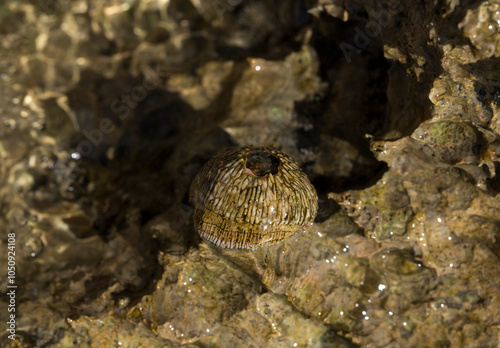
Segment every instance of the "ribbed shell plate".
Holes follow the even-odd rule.
[[[318,210],[318,198],[314,188],[307,177],[290,157],[272,148],[266,147],[234,147],[217,153],[202,169],[195,178],[190,188],[190,200],[195,206],[194,222],[195,228],[201,237],[222,248],[244,249],[253,250],[265,246],[279,243],[313,221]],[[248,155],[256,152],[267,153],[279,159],[280,163],[276,175],[269,173],[263,176],[251,175],[245,167]]]

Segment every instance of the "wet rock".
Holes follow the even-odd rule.
[[[452,164],[459,162],[478,162],[481,153],[482,143],[480,136],[472,125],[463,123],[444,121],[439,122],[425,123],[419,126],[412,135],[412,137],[425,143],[431,148],[435,157],[441,162]]]
[[[469,9],[463,21],[459,25],[466,37],[470,39],[473,46],[478,50],[479,54],[482,58],[489,58],[493,56],[499,57],[499,48],[497,47],[498,37],[498,32],[500,16],[499,14],[500,10],[499,4],[492,2],[485,2],[473,9]]]
[[[246,308],[251,298],[260,292],[261,286],[253,281],[246,275],[236,270],[230,268],[208,252],[205,246],[201,254],[195,251],[189,253],[188,262],[182,257],[165,255],[164,261],[167,270],[157,285],[157,291],[143,300],[141,311],[144,317],[161,333],[161,337],[186,342],[194,338],[210,335],[214,328],[225,321],[236,313]]]
[[[371,263],[374,269],[385,278],[388,283],[388,291],[401,295],[409,301],[412,302],[422,301],[426,296],[430,289],[432,289],[435,285],[436,274],[433,270],[424,266],[419,262],[416,261],[409,251],[393,249],[385,249],[380,251],[371,258]]]
[[[127,346],[146,347],[177,347],[181,346],[168,340],[160,338],[153,334],[148,328],[143,325],[136,325],[119,318],[114,318],[111,316],[103,318],[95,318],[83,316],[76,320],[68,320],[71,330],[66,331],[64,336],[61,338],[60,343],[55,345],[57,347],[91,347],[92,345],[105,346],[123,345]]]
[[[335,194],[330,194],[330,197],[337,200],[344,210],[349,216],[353,217],[359,226],[365,229],[366,235],[374,238],[383,239],[389,238],[394,235],[401,236],[405,234],[407,229],[407,225],[411,220],[414,214],[410,204],[410,197],[399,179],[387,173],[377,184],[366,190],[362,191],[355,191],[347,192],[341,195]]]
[[[228,118],[221,124],[224,128],[239,145],[268,144],[283,144],[283,151],[296,160],[305,159],[307,154],[299,152],[296,145],[296,130],[309,126],[299,121],[293,111],[295,102],[303,99],[321,90],[321,82],[316,74],[318,66],[316,54],[310,46],[304,45],[300,51],[291,53],[280,62],[256,58],[248,59],[248,65],[238,83],[234,88]]]

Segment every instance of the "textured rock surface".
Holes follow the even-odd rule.
[[[154,347],[264,347],[416,347],[496,347],[500,333],[500,202],[499,195],[500,120],[499,1],[457,2],[315,0],[307,1],[137,1],[10,1],[0,5],[0,268],[6,272],[8,233],[15,233],[16,259],[16,340],[10,340],[5,330],[0,333],[1,347],[82,347],[101,346]],[[188,204],[188,188],[196,173],[214,153],[231,145],[274,145],[297,161],[318,191],[319,209],[314,225],[279,244],[257,250],[220,250],[200,240],[192,228],[193,209]],[[0,297],[0,321],[8,321],[7,296]],[[8,277],[1,273],[0,288],[5,291]]]

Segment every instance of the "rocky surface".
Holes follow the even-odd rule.
[[[15,233],[16,335],[12,341],[6,329],[0,335],[1,347],[240,347],[496,347],[500,333],[500,217],[499,66],[500,3],[493,1],[457,2],[311,0],[278,2],[229,0],[181,1],[50,0],[9,2],[0,5],[0,233],[0,269],[7,270],[9,238]],[[219,249],[200,240],[193,230],[188,191],[193,177],[214,153],[232,145],[274,145],[300,163],[319,193],[319,211],[314,225],[279,244],[254,251]],[[0,298],[0,320],[9,321],[9,297]],[[3,270],[0,287],[4,292],[9,282]]]

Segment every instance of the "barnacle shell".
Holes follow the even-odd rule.
[[[296,163],[288,156],[272,148],[266,147],[235,147],[219,152],[205,165],[195,178],[190,190],[190,200],[195,206],[194,221],[195,228],[201,237],[222,248],[243,249],[255,250],[260,247],[279,243],[313,221],[318,210],[318,199],[315,189]]]

